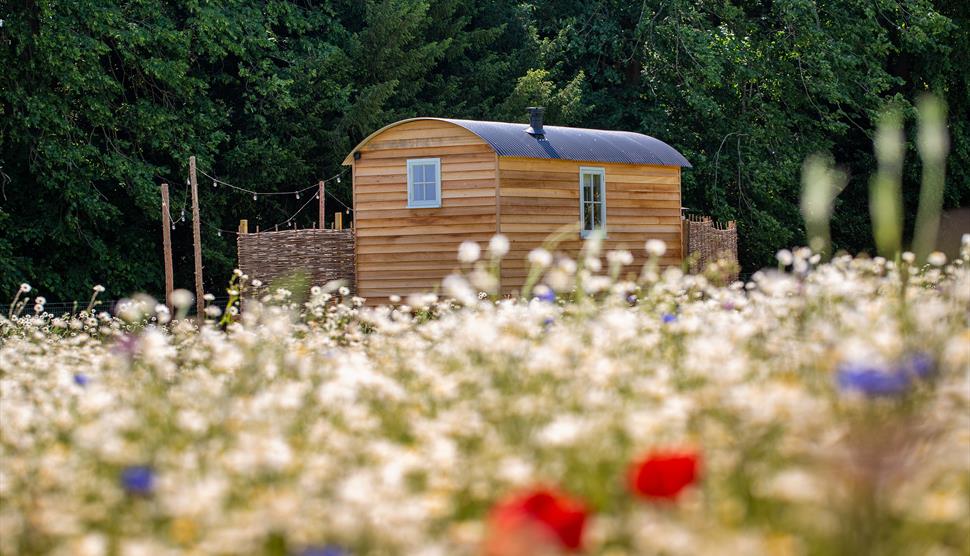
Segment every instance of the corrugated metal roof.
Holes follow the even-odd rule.
[[[653,137],[633,132],[602,130],[543,125],[544,138],[538,139],[526,132],[527,124],[453,119],[442,119],[471,131],[490,144],[500,156],[561,159],[580,161],[662,165],[692,167],[685,157],[667,143]]]
[[[690,163],[675,149],[661,140],[640,133],[543,125],[544,138],[538,139],[526,132],[528,124],[437,118],[414,118],[394,123],[371,134],[352,150],[343,164],[349,164],[353,154],[367,143],[372,138],[385,130],[405,122],[420,120],[436,120],[445,121],[462,127],[482,138],[501,156],[571,160],[590,162],[606,162],[691,167]]]

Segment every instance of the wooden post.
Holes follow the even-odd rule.
[[[238,233],[241,234],[247,234],[248,232],[248,220],[246,219],[241,219],[239,223]]]
[[[683,261],[687,261],[690,254],[689,250],[690,240],[690,217],[688,214],[688,218],[682,220],[682,238],[681,236],[682,248],[681,257]]]
[[[340,230],[344,229],[343,228],[343,224],[342,219],[343,214],[341,212],[337,212],[334,214],[335,222],[335,229]]]
[[[319,228],[324,230],[325,208],[325,183],[322,179],[318,184],[318,196],[319,218]]]
[[[200,214],[198,196],[198,189],[196,171],[196,156],[190,156],[189,161],[189,168],[192,204],[193,228],[193,241],[195,265],[195,284],[197,320],[200,324],[204,319],[203,279],[202,274],[203,269],[201,247]]]
[[[170,213],[169,188],[167,183],[161,183],[162,209],[163,245],[163,262],[165,278],[165,303],[169,310],[169,314],[174,314],[171,299],[172,292],[174,288],[173,283],[173,273],[172,252],[170,230],[171,230]]]

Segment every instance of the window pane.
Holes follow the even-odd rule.
[[[434,182],[429,182],[424,184],[425,199],[429,201],[433,201],[437,200],[436,197],[436,188]]]
[[[420,183],[416,182],[412,184],[412,193],[414,201],[423,201],[424,199],[423,188]]]
[[[593,207],[592,203],[584,203],[584,215],[583,230],[593,230],[595,226],[593,216]]]

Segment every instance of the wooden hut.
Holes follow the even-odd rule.
[[[541,109],[530,109],[532,125],[423,117],[399,121],[374,132],[355,147],[342,164],[352,166],[358,294],[374,302],[385,302],[389,296],[434,290],[443,277],[458,267],[456,255],[459,244],[467,239],[485,245],[497,232],[509,237],[511,249],[502,266],[502,287],[507,292],[521,287],[527,272],[526,254],[563,225],[578,224],[578,231],[560,244],[558,250],[575,254],[592,229],[606,229],[605,249],[627,248],[634,253],[636,267],[643,263],[645,240],[652,238],[663,239],[669,247],[662,263],[677,264],[681,261],[681,168],[691,164],[671,146],[653,137],[637,133],[552,126],[543,126]]]

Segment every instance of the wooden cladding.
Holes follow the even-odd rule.
[[[669,245],[663,264],[681,263],[681,167],[606,163],[508,157],[498,157],[490,145],[466,129],[446,121],[418,120],[391,127],[375,135],[359,149],[360,159],[353,160],[354,198],[358,293],[373,303],[386,302],[390,296],[437,290],[443,277],[458,268],[457,249],[466,239],[485,245],[496,232],[507,235],[512,247],[502,266],[503,290],[510,292],[520,287],[527,271],[525,256],[563,225],[577,224],[577,232],[561,243],[557,249],[576,257],[584,242],[579,236],[579,167],[602,167],[605,173],[606,230],[605,250],[625,248],[635,255],[634,269],[644,262],[643,245],[648,238],[662,239]],[[407,159],[440,158],[441,206],[436,208],[407,208]]]
[[[485,142],[464,128],[443,121],[414,121],[381,132],[360,149],[361,157],[354,161],[354,184],[358,263],[357,290],[372,303],[386,302],[390,295],[406,296],[411,293],[436,290],[444,277],[458,267],[456,255],[459,245],[466,240],[485,242],[497,231],[496,206],[496,154]],[[433,208],[407,208],[407,159],[433,158],[440,159],[441,206]]]
[[[644,243],[650,238],[663,239],[669,247],[662,264],[679,264],[682,258],[680,167],[621,164],[503,157],[499,161],[501,232],[510,238],[511,250],[503,265],[502,285],[504,291],[511,293],[522,286],[528,268],[524,260],[530,250],[541,246],[549,234],[561,226],[579,223],[580,190],[579,185],[580,168],[595,167],[604,169],[606,188],[606,238],[603,250],[626,249],[634,254],[633,269],[638,269],[645,262]],[[558,250],[576,258],[583,244],[578,231],[556,246]]]

